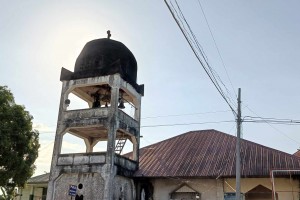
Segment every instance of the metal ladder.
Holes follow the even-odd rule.
[[[120,154],[121,154],[122,151],[124,147],[127,140],[128,139],[124,137],[120,137],[122,138],[119,138],[115,147],[115,153]]]

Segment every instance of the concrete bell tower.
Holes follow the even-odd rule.
[[[62,67],[61,74],[62,88],[61,95],[56,133],[50,173],[50,179],[48,185],[47,200],[77,199],[94,200],[131,200],[136,199],[135,194],[136,194],[135,187],[132,177],[133,173],[138,169],[139,157],[141,98],[144,92],[144,86],[136,84],[137,74],[137,63],[134,56],[128,48],[120,42],[110,39],[110,33],[108,30],[108,37],[91,41],[86,44],[77,59],[75,64],[74,73]],[[62,153],[63,138],[65,134],[71,134],[83,140],[86,147],[85,152],[81,153]],[[88,105],[86,109],[72,110],[68,109],[69,104],[72,104],[68,98],[71,93],[85,101]],[[132,143],[132,158],[125,157],[121,153],[126,141]],[[107,145],[106,152],[98,152],[93,150],[96,144],[105,141]],[[135,112],[131,115],[127,114],[123,111],[124,104],[133,106]]]

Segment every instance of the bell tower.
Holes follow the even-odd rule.
[[[62,67],[60,80],[62,81],[62,87],[56,133],[52,158],[51,168],[47,194],[47,200],[77,199],[96,200],[113,200],[117,199],[128,200],[135,199],[135,188],[132,177],[133,173],[138,169],[139,155],[141,99],[144,93],[144,86],[136,84],[137,74],[137,63],[134,56],[128,48],[120,42],[110,39],[111,34],[108,30],[108,37],[91,41],[86,44],[77,59],[75,64],[74,73]],[[71,134],[83,140],[86,147],[85,152],[81,153],[62,153],[64,134]],[[88,104],[87,109],[82,109],[72,110],[68,109],[72,103],[69,99],[69,94],[74,94]],[[132,147],[132,159],[121,154],[126,142],[130,142]],[[96,144],[104,141],[106,145],[106,151],[103,152],[94,150]],[[135,110],[131,115],[124,112],[124,108],[128,105],[132,106]]]

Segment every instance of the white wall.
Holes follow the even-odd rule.
[[[299,199],[298,195],[299,191],[299,182],[300,181],[287,178],[275,178],[275,188],[278,195],[278,199],[284,199],[282,200],[293,199]],[[241,190],[242,194],[247,192],[255,187],[260,184],[269,189],[272,190],[272,186],[271,179],[269,178],[245,178],[241,179]],[[235,188],[235,179],[231,178],[233,179],[224,179],[224,192],[234,192],[231,188],[231,187]]]
[[[172,178],[168,179],[157,179],[152,181],[152,183],[154,187],[154,200],[169,200],[170,198],[170,193],[177,189],[181,185],[185,183],[186,184],[201,194],[201,200],[216,199],[220,200],[223,199],[223,188],[220,180],[212,179],[181,179]]]

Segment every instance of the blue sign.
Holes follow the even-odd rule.
[[[70,185],[69,192],[69,196],[76,196],[77,186],[75,185]]]

